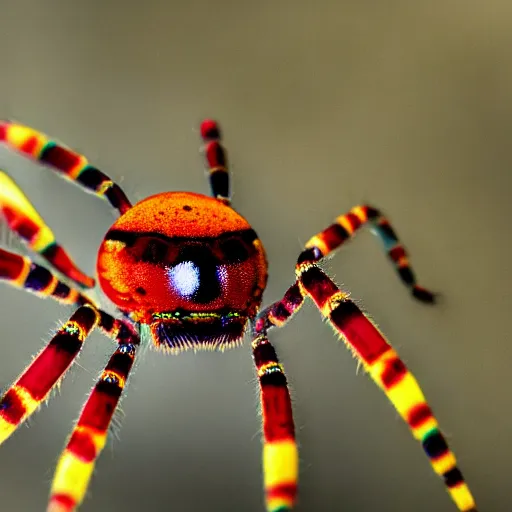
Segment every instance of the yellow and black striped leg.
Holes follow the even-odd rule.
[[[65,276],[82,286],[89,288],[94,286],[94,279],[80,271],[65,250],[58,244],[52,231],[45,222],[15,182],[4,172],[0,170],[0,212],[4,217],[10,229],[26,242],[33,251],[38,253]]]
[[[417,284],[415,275],[410,265],[407,253],[389,222],[378,209],[368,205],[360,205],[351,209],[347,214],[337,217],[336,222],[310,239],[306,244],[306,249],[300,257],[305,261],[318,261],[339,247],[354,236],[358,230],[364,226],[368,225],[373,233],[379,237],[383,244],[385,250],[395,266],[401,280],[411,291],[415,298],[425,303],[435,303],[435,294]]]
[[[6,392],[0,400],[0,444],[4,441],[27,419],[49,395],[51,389],[55,387],[67,371],[79,353],[85,340],[99,320],[100,316],[95,308],[88,304],[78,308],[77,310],[53,337],[47,345]]]
[[[202,122],[200,129],[204,144],[204,151],[209,173],[209,179],[211,188],[212,196],[220,200],[226,204],[231,204],[228,166],[226,150],[223,146],[221,142],[222,137],[220,129],[216,121],[208,119]]]
[[[298,469],[299,463],[291,401],[283,366],[279,363],[275,350],[268,340],[265,330],[258,332],[256,327],[253,337],[252,348],[254,361],[260,386],[260,396],[263,425],[263,468],[266,508],[267,512],[287,512],[292,510],[296,500],[298,480]]]
[[[111,357],[91,393],[81,413],[77,423],[59,460],[53,481],[48,508],[48,512],[71,512],[81,503],[84,497],[97,459],[105,445],[109,426],[120,399],[123,390],[130,371],[133,366],[136,350],[139,345],[139,336],[132,330],[126,326],[116,337],[119,346]]]
[[[0,123],[0,142],[30,158],[47,166],[72,181],[77,183],[90,192],[100,197],[105,197],[113,207],[123,215],[132,205],[120,187],[101,171],[90,165],[85,157],[50,139],[44,134],[29,127],[14,122],[4,121]]]

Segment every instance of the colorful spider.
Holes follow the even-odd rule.
[[[48,511],[73,511],[83,500],[96,460],[105,444],[109,426],[127,380],[142,339],[149,338],[157,349],[175,354],[187,349],[223,349],[239,344],[246,330],[250,330],[253,357],[259,381],[263,424],[263,466],[266,509],[270,512],[284,512],[293,509],[297,494],[298,456],[290,398],[285,374],[267,334],[272,327],[282,327],[300,308],[308,296],[408,424],[414,437],[421,442],[435,472],[441,476],[459,511],[476,512],[475,502],[415,378],[370,319],[357,306],[316,264],[352,237],[359,228],[368,225],[379,236],[400,277],[416,299],[433,304],[434,295],[417,284],[405,251],[388,222],[377,209],[366,205],[356,207],[308,241],[295,266],[296,280],[279,301],[260,311],[260,305],[267,278],[267,265],[264,248],[250,224],[231,208],[226,154],[217,123],[207,119],[201,126],[213,198],[189,192],[167,192],[152,196],[132,206],[120,187],[80,155],[28,127],[9,122],[0,123],[0,140],[6,145],[43,164],[99,196],[105,197],[121,215],[105,235],[97,259],[97,276],[102,290],[121,312],[117,319],[99,308],[83,291],[96,283],[77,268],[38,213],[12,179],[0,170],[0,208],[10,229],[73,284],[66,284],[53,272],[23,256],[0,248],[0,278],[12,285],[78,308],[0,400],[0,443],[10,436],[41,404],[71,366],[90,332],[97,327],[118,344],[85,404],[58,463],[49,498]]]

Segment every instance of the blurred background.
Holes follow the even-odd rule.
[[[271,1],[247,2],[194,0],[166,2],[18,0],[3,2],[0,24],[0,116],[27,123],[85,153],[92,162],[120,183],[133,201],[167,189],[210,193],[199,149],[198,124],[207,115],[221,120],[231,163],[235,207],[250,220],[267,248],[271,275],[264,302],[277,301],[294,278],[294,263],[303,243],[357,203],[368,201],[386,212],[409,251],[420,283],[444,294],[442,303],[433,309],[414,302],[397,278],[376,239],[365,232],[324,266],[373,317],[420,381],[483,512],[509,511],[512,500],[509,481],[512,408],[509,374],[512,351],[508,320],[512,311],[511,278],[512,238],[509,225],[512,157],[509,139],[512,127],[512,3],[502,0],[476,1]],[[257,389],[248,343],[223,355],[206,353],[166,357],[149,350],[140,361],[122,404],[121,424],[100,459],[82,511],[263,511],[260,432]],[[288,327],[272,336],[291,383],[301,458],[299,511],[403,512],[450,512],[456,509],[420,448],[381,391],[361,372],[356,375],[356,363],[309,303]],[[113,348],[107,338],[94,334],[63,384],[60,393],[0,448],[0,493],[3,511],[44,511],[55,463],[90,388]],[[1,149],[0,163],[18,182],[83,269],[94,273],[97,248],[115,216],[106,204],[49,172]],[[5,286],[1,289],[0,386],[7,387],[49,338],[51,331],[71,313],[66,308]]]

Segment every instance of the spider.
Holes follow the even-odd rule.
[[[263,479],[267,512],[284,512],[292,510],[296,501],[298,477],[298,454],[290,396],[283,368],[267,335],[272,328],[284,326],[308,297],[395,407],[425,451],[434,471],[441,477],[459,512],[477,512],[474,500],[417,381],[375,325],[342,290],[338,288],[317,263],[345,243],[363,226],[369,226],[382,242],[402,281],[418,301],[435,303],[435,295],[417,284],[405,250],[388,221],[377,208],[367,205],[356,206],[307,242],[295,265],[295,281],[280,300],[260,310],[267,279],[267,265],[264,247],[249,223],[231,207],[227,158],[218,123],[207,119],[200,124],[212,196],[186,192],[167,192],[154,195],[132,205],[120,187],[82,156],[33,129],[13,122],[0,122],[0,139],[5,145],[50,168],[94,194],[105,198],[121,214],[104,237],[97,256],[97,277],[101,288],[120,313],[114,317],[104,311],[86,293],[96,282],[79,269],[18,186],[6,173],[0,170],[0,209],[9,228],[34,252],[55,268],[58,274],[24,256],[0,248],[0,278],[14,286],[77,308],[0,400],[0,443],[6,439],[38,408],[72,365],[91,331],[96,327],[116,343],[115,349],[88,398],[58,462],[50,494],[47,511],[74,511],[83,501],[96,460],[105,445],[109,427],[142,341],[149,338],[156,349],[176,355],[184,350],[225,349],[239,344],[247,330],[250,334],[253,359],[259,383],[263,433]]]

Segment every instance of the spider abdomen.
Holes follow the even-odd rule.
[[[140,202],[118,219],[107,233],[99,250],[97,267],[99,283],[105,293],[116,306],[136,321],[150,326],[154,342],[157,346],[174,351],[189,348],[223,347],[237,342],[243,335],[248,320],[256,315],[267,278],[265,252],[256,234],[247,221],[229,206],[214,198],[187,192],[169,192],[152,196]]]

